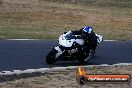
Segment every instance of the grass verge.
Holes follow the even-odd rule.
[[[18,80],[18,79],[14,81],[10,81],[2,83],[0,83],[0,88],[48,88],[46,87],[51,88],[81,88],[79,87],[85,88],[89,88],[87,87],[92,88],[116,88],[114,87],[119,88],[130,88],[132,87],[132,83],[128,84],[91,84],[80,86],[82,85],[77,84],[76,79],[76,70],[74,69],[70,70],[66,70],[56,71],[48,72],[39,77],[28,78],[24,79],[23,78]],[[99,66],[85,67],[86,73],[101,74],[127,74],[132,75],[132,71],[131,73],[132,68],[131,65],[126,66],[124,65],[120,66],[116,65],[117,66]]]
[[[132,5],[132,1],[130,0],[78,0],[34,0],[30,1],[24,0],[1,0],[0,9],[0,39],[15,39],[19,38],[40,39],[51,39],[58,38],[64,31],[75,30],[79,29],[84,26],[86,25],[93,26],[95,32],[102,35],[105,39],[127,40],[131,40],[132,38],[132,11],[131,7]]]

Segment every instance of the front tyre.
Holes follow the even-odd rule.
[[[47,64],[51,64],[55,63],[56,59],[56,54],[58,53],[57,50],[53,49],[54,50],[50,51],[46,57],[46,62]]]

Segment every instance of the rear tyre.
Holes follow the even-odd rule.
[[[87,58],[84,60],[88,61],[92,59],[93,59],[95,53],[95,49],[91,49],[89,52],[89,54]]]
[[[58,53],[57,50],[53,49],[54,50],[50,51],[46,57],[46,62],[47,64],[51,64],[55,63],[56,59],[56,54]]]
[[[80,64],[81,63],[86,62],[83,60],[85,60],[87,56],[85,56],[84,54],[80,56],[79,56],[78,60]]]
[[[81,63],[85,62],[84,59],[85,61],[85,57],[82,57],[78,59],[78,62]]]
[[[83,55],[78,61],[81,63],[87,61],[91,60],[94,56],[95,52],[95,50],[93,49],[91,49],[88,54]]]

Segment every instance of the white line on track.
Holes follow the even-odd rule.
[[[17,74],[17,75],[25,73],[31,73],[38,72],[43,73],[53,71],[59,71],[66,70],[75,69],[80,66],[69,66],[67,67],[60,67],[46,68],[32,69],[20,70],[6,71],[4,71],[0,72],[0,76],[5,75],[12,75]],[[83,67],[87,67],[100,66],[98,67],[103,66],[117,66],[124,65],[129,66],[127,65],[132,65],[132,63],[119,63],[117,64],[110,65],[106,64],[97,65],[93,65],[81,66]]]

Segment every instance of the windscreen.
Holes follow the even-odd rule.
[[[67,40],[75,39],[75,35],[71,32],[69,33],[67,33],[65,37],[66,41]]]

